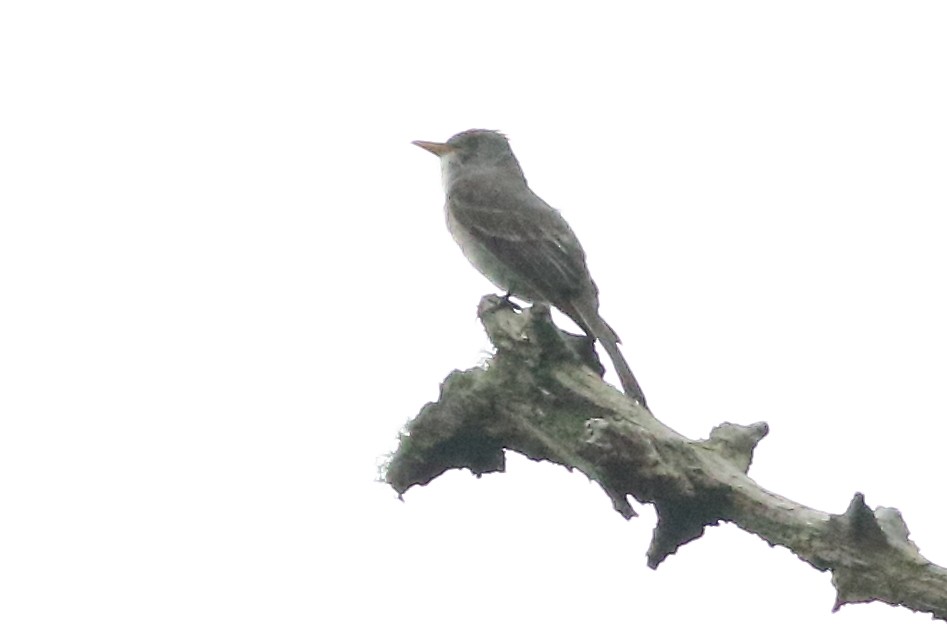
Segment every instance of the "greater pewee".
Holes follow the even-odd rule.
[[[457,134],[444,143],[418,141],[414,144],[438,156],[441,161],[446,200],[445,209],[448,228],[469,261],[492,282],[510,294],[532,302],[542,302],[555,306],[579,325],[588,335],[601,342],[612,361],[626,394],[646,407],[644,394],[618,347],[619,337],[599,314],[598,290],[589,273],[583,248],[562,215],[532,192],[506,137],[495,131],[473,129]]]

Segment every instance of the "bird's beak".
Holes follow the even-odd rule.
[[[442,156],[454,150],[453,147],[445,143],[441,143],[425,141],[413,141],[412,144],[420,147],[438,156]]]

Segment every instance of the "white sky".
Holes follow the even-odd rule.
[[[412,139],[440,140],[471,126],[506,131],[535,191],[565,214],[584,243],[606,317],[625,339],[625,351],[659,419],[695,439],[721,421],[771,423],[750,474],[766,487],[817,508],[839,513],[859,490],[870,504],[899,507],[924,555],[947,565],[947,514],[943,503],[947,301],[944,293],[947,148],[947,6],[942,2],[797,2],[466,3],[190,2],[7,2],[0,10],[0,503],[0,629],[311,629],[638,628],[648,626],[756,629],[762,624],[843,630],[940,628],[927,617],[881,605],[847,607],[833,616],[830,577],[730,526],[715,528],[652,572],[644,566],[654,513],[626,524],[585,477],[511,455],[508,472],[477,479],[456,471],[395,501],[393,491],[374,481],[378,459],[451,369],[473,366],[490,350],[474,314],[477,300],[492,287],[467,264],[443,227],[437,159],[409,144]]]

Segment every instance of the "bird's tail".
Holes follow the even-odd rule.
[[[583,329],[602,343],[618,375],[624,391],[627,396],[640,403],[643,407],[648,408],[644,394],[638,382],[621,352],[618,346],[620,340],[617,334],[597,312],[583,313],[583,311],[592,311],[587,309],[583,310],[575,309],[577,315],[581,316],[581,320],[576,319],[577,323],[584,324]]]
[[[640,403],[643,407],[648,408],[644,394],[634,375],[619,349],[617,339],[613,337],[606,336],[598,338],[608,354],[614,366],[626,395]]]

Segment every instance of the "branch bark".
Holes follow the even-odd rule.
[[[628,520],[636,515],[627,497],[656,506],[658,520],[648,552],[648,565],[655,568],[682,545],[701,536],[706,526],[725,521],[788,549],[818,570],[831,572],[837,595],[833,611],[845,604],[878,601],[932,614],[935,619],[947,620],[947,570],[921,557],[897,508],[869,508],[860,492],[855,494],[845,513],[824,513],[765,490],[747,476],[756,444],[769,432],[765,422],[745,427],[727,423],[713,429],[707,440],[690,440],[659,422],[651,413],[601,380],[603,370],[588,339],[558,330],[542,304],[520,311],[498,296],[485,296],[479,306],[479,316],[497,351],[485,367],[452,372],[442,384],[438,402],[428,403],[406,427],[384,470],[385,480],[401,495],[414,485],[424,485],[451,468],[467,468],[476,475],[504,470],[504,450],[511,449],[535,460],[547,460],[584,473],[609,495],[616,510]]]

